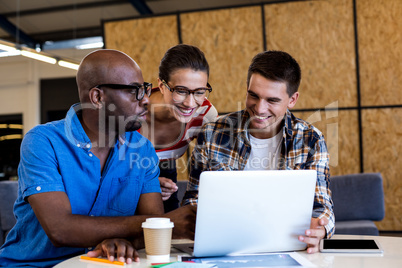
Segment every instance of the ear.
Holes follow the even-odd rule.
[[[294,107],[297,101],[299,96],[299,92],[295,92],[290,98],[289,100],[288,107],[290,109]]]
[[[163,81],[159,78],[157,79],[158,83],[158,86],[160,90],[160,91],[162,94],[162,96],[165,92],[166,87],[164,85],[162,82]]]
[[[89,94],[89,98],[92,105],[98,109],[101,109],[104,105],[104,94],[103,90],[95,87],[91,89],[90,88]]]

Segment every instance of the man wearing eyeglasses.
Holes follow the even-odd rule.
[[[80,103],[72,106],[64,119],[35,127],[26,134],[21,146],[21,161],[19,167],[19,193],[14,209],[17,220],[15,227],[11,230],[4,245],[0,250],[0,265],[9,267],[14,266],[27,266],[50,267],[68,258],[90,251],[96,245],[101,249],[89,254],[93,256],[106,255],[113,261],[115,255],[121,261],[130,262],[139,258],[134,248],[142,247],[143,241],[141,223],[151,215],[163,215],[162,197],[160,193],[158,159],[151,143],[137,132],[145,118],[152,85],[144,82],[140,68],[128,55],[115,50],[98,50],[86,56],[81,63],[77,75]],[[171,217],[175,224],[174,237],[192,238],[194,233],[194,210],[188,206],[162,216]],[[128,238],[129,240],[111,238]]]

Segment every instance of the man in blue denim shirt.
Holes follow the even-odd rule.
[[[128,55],[115,50],[98,50],[86,56],[81,63],[77,75],[80,103],[72,106],[64,119],[35,127],[26,134],[21,146],[21,161],[19,167],[19,195],[14,207],[17,223],[7,236],[7,240],[0,250],[0,266],[30,266],[43,267],[52,266],[72,256],[84,253],[98,245],[97,250],[88,254],[92,256],[104,255],[113,260],[115,256],[120,260],[129,262],[139,259],[135,249],[143,245],[143,240],[141,224],[149,215],[160,215],[164,212],[160,193],[158,159],[151,143],[137,132],[145,118],[152,85],[144,82],[140,68]],[[176,237],[192,238],[193,229],[183,227],[191,225],[194,209],[184,208],[180,211],[167,214],[175,223]]]

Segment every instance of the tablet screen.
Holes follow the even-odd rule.
[[[338,239],[330,239],[328,240],[324,240],[324,243],[323,248],[326,249],[379,249],[377,245],[374,240],[369,239],[365,240],[360,239],[358,240]]]

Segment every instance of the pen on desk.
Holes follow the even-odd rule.
[[[165,266],[175,263],[176,262],[169,262],[165,263],[151,263],[151,267],[155,268],[159,268]]]
[[[175,262],[159,263],[151,263],[151,266],[149,267],[155,268],[159,268],[170,265],[177,263],[196,263],[193,261],[175,261]]]
[[[113,262],[106,259],[100,258],[94,258],[86,256],[82,256],[84,255],[80,256],[80,259],[92,261],[106,263],[111,264],[124,266],[126,264],[123,262],[117,261],[113,261]]]

